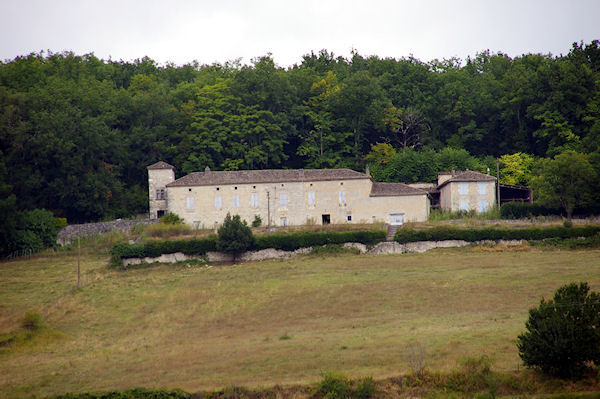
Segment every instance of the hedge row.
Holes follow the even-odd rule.
[[[192,397],[192,395],[181,390],[168,391],[161,389],[155,389],[136,388],[120,391],[111,391],[92,393],[71,393],[54,396],[53,399],[188,399]]]
[[[261,249],[272,248],[282,250],[290,251],[305,247],[310,247],[331,244],[342,244],[348,242],[356,242],[368,245],[373,245],[386,240],[386,235],[385,231],[375,230],[370,231],[324,232],[303,232],[284,234],[275,234],[260,236],[256,237],[254,249]]]
[[[113,259],[118,260],[125,258],[157,257],[163,254],[169,254],[178,252],[182,252],[188,255],[203,255],[208,251],[216,251],[216,236],[212,236],[205,239],[175,240],[156,241],[146,243],[130,244],[122,242],[116,244],[112,247],[111,252]]]
[[[382,231],[349,231],[347,232],[318,232],[314,233],[304,232],[285,234],[274,234],[256,237],[253,249],[257,250],[269,248],[291,251],[299,248],[331,244],[341,244],[347,242],[358,242],[367,245],[373,245],[386,239],[386,233]],[[141,244],[116,243],[111,250],[111,255],[115,261],[125,258],[157,257],[163,254],[179,252],[189,255],[203,255],[208,251],[217,251],[217,237],[213,236],[205,239],[200,239],[165,241],[157,241]]]
[[[557,208],[551,208],[540,205],[536,203],[518,202],[506,202],[501,205],[500,210],[500,216],[504,219],[518,219],[538,216],[561,215],[561,209]]]
[[[500,206],[500,216],[504,219],[517,219],[534,217],[539,216],[549,216],[560,215],[565,216],[566,214],[564,210],[560,208],[555,208],[543,206],[537,203],[507,202]],[[575,208],[573,211],[573,215],[577,215],[581,217],[600,214],[600,204],[593,204],[588,206]]]
[[[439,227],[426,230],[416,230],[403,228],[397,231],[394,238],[396,242],[403,243],[422,241],[463,240],[468,242],[483,240],[541,240],[551,238],[558,238],[562,239],[580,237],[590,237],[600,232],[600,227],[596,226],[570,227],[564,227],[559,227],[510,229],[485,228],[475,229],[470,229],[447,227]]]

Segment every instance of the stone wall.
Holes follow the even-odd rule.
[[[258,261],[270,259],[284,259],[312,252],[312,247],[298,249],[294,251],[285,251],[273,249],[266,249],[258,251],[250,251],[242,253],[235,258],[230,254],[219,252],[207,252],[206,256],[202,256],[186,255],[180,252],[171,254],[164,254],[158,257],[152,258],[148,257],[144,258],[126,258],[122,260],[124,267],[145,263],[174,263],[191,259],[204,259],[210,262],[233,262]],[[500,244],[509,246],[522,245],[525,240],[520,240],[478,241],[473,243],[461,240],[447,240],[443,241],[425,241],[402,244],[395,242],[383,242],[379,243],[369,250],[364,244],[358,243],[345,243],[343,247],[356,249],[361,253],[380,255],[386,254],[421,253],[436,248],[441,248],[464,247],[472,244],[477,245],[491,245]]]
[[[60,245],[65,245],[76,239],[78,235],[84,237],[108,233],[111,231],[117,231],[128,232],[135,226],[141,224],[153,224],[158,222],[158,220],[150,220],[146,219],[138,220],[119,220],[95,223],[77,224],[69,225],[60,230],[57,237],[57,243]]]

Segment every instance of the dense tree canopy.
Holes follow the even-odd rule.
[[[286,69],[277,66],[270,56],[258,57],[249,66],[234,62],[210,65],[159,65],[149,58],[128,62],[97,59],[93,54],[80,56],[70,53],[33,54],[0,63],[0,167],[0,205],[4,208],[32,209],[45,208],[73,222],[99,220],[147,211],[146,166],[160,159],[173,164],[180,175],[209,166],[213,169],[347,167],[362,170],[368,161],[381,180],[398,181],[433,180],[440,169],[496,167],[494,159],[504,155],[521,154],[503,158],[501,164],[510,183],[525,184],[536,172],[536,161],[570,151],[585,154],[593,169],[600,170],[600,50],[598,40],[588,44],[576,43],[566,56],[530,54],[514,58],[486,51],[464,61],[453,59],[425,63],[414,58],[384,59],[374,56],[365,57],[355,53],[348,59],[323,51],[304,56],[302,63]]]

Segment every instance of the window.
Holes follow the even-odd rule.
[[[348,222],[352,221],[352,216],[351,215],[347,215],[347,221],[350,221]]]
[[[251,207],[256,208],[258,207],[258,194],[254,193],[252,194],[251,195]]]
[[[165,190],[163,189],[157,189],[156,192],[156,200],[164,200],[165,198]]]
[[[308,194],[308,204],[311,205],[315,205],[316,202],[315,193],[314,191],[309,191]]]
[[[484,182],[478,182],[478,193],[481,195],[485,195],[486,193],[486,183]]]
[[[216,196],[215,199],[215,208],[217,209],[221,209],[222,207],[222,197],[220,196]]]
[[[193,228],[194,230],[198,230],[201,229],[202,226],[200,221],[193,221]]]
[[[339,204],[341,205],[345,205],[346,203],[346,198],[345,191],[340,191],[339,194]]]
[[[194,198],[192,197],[187,197],[187,209],[189,210],[193,210],[194,208]]]
[[[288,202],[287,197],[287,193],[280,193],[280,206],[287,206]]]
[[[460,210],[463,211],[468,211],[468,201],[466,200],[460,200]]]
[[[280,220],[280,226],[287,226],[287,218],[285,217],[281,217]]]
[[[468,184],[465,182],[461,182],[459,186],[459,194],[462,195],[467,195],[468,193]]]
[[[239,195],[234,195],[233,198],[233,207],[235,208],[239,208],[240,206],[240,199]]]
[[[486,212],[487,206],[487,204],[486,200],[479,200],[478,205],[478,209],[480,213]]]

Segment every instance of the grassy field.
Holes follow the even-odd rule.
[[[445,371],[453,369],[459,357],[488,355],[495,370],[510,371],[520,368],[515,342],[517,334],[523,330],[528,308],[538,305],[541,296],[550,297],[557,287],[572,281],[588,281],[594,290],[600,290],[600,251],[487,251],[478,247],[431,251],[427,253],[382,256],[344,255],[333,257],[305,257],[288,260],[211,267],[163,266],[127,271],[107,270],[108,255],[95,250],[84,251],[82,266],[83,288],[76,290],[76,253],[39,255],[29,259],[0,263],[0,334],[6,335],[19,329],[21,319],[28,310],[41,313],[47,326],[31,340],[0,348],[0,397],[28,397],[68,392],[113,389],[139,386],[181,388],[191,392],[237,384],[251,387],[316,382],[324,371],[338,371],[353,376],[372,376],[377,379],[403,374],[410,370],[405,354],[407,346],[421,345],[426,350],[425,363],[430,370]]]

